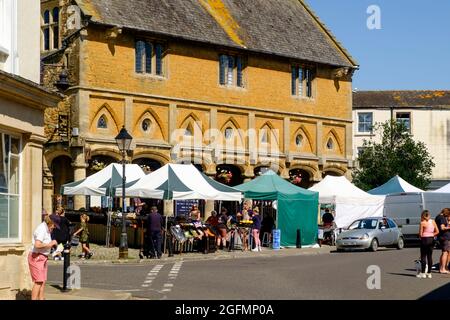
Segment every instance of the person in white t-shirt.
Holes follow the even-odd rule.
[[[51,239],[51,233],[55,227],[57,227],[56,223],[52,220],[51,216],[46,216],[41,224],[40,223],[33,233],[32,242],[33,246],[28,256],[28,262],[31,276],[34,283],[32,290],[32,300],[44,300],[44,293],[45,283],[47,279],[47,260],[52,247],[57,245],[57,241]]]

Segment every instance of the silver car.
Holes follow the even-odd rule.
[[[337,251],[342,251],[347,248],[362,249],[367,249],[373,251],[377,251],[378,247],[382,246],[384,247],[391,246],[400,249],[404,249],[404,237],[395,222],[390,219],[383,217],[370,217],[368,218],[360,219],[353,222],[348,228],[348,229],[342,232],[337,236],[336,243]]]

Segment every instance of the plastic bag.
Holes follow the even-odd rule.
[[[79,236],[73,236],[71,240],[70,246],[71,245],[73,247],[74,247],[78,246],[80,238],[79,240]]]

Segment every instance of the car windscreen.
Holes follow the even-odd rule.
[[[355,229],[376,229],[376,228],[378,221],[377,219],[360,219],[362,220],[358,220],[351,224],[349,228],[350,230]]]

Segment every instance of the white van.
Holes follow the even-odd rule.
[[[406,241],[411,240],[419,240],[418,234],[420,222],[421,213],[424,209],[429,211],[433,219],[440,213],[443,208],[450,207],[450,193],[425,192],[421,193],[400,193],[387,195],[385,199],[384,210],[384,216],[393,219],[397,224],[401,230]]]

